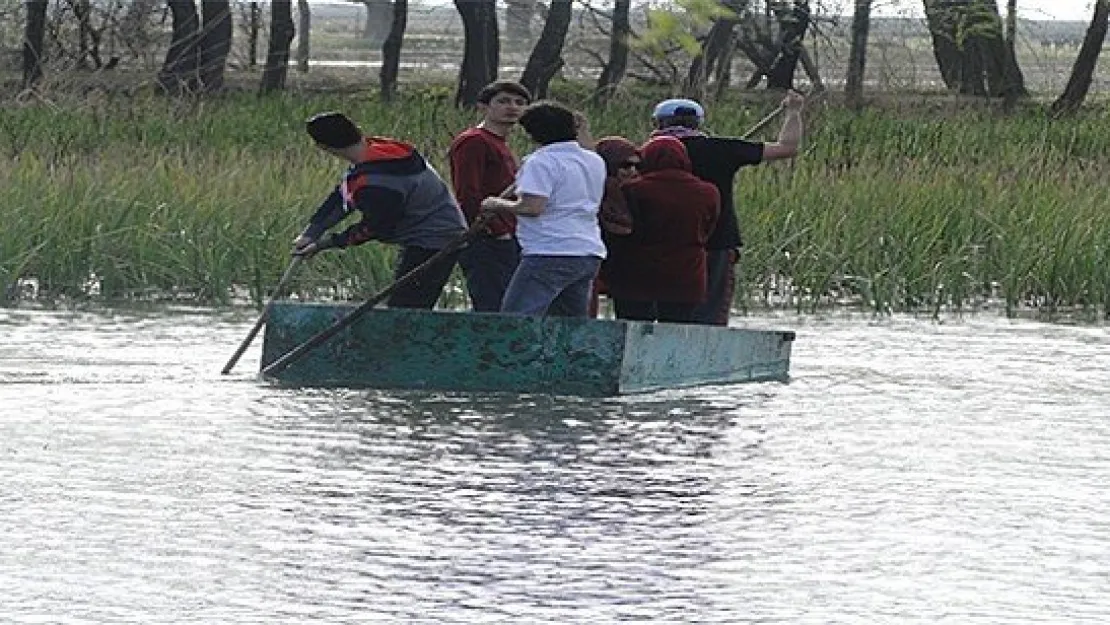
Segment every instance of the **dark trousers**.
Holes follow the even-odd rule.
[[[626,300],[617,298],[613,301],[616,318],[620,319],[638,321],[655,321],[675,323],[692,323],[697,304],[687,303]]]
[[[707,270],[708,286],[707,299],[694,310],[693,323],[707,325],[728,326],[729,318],[735,287],[735,264],[736,260],[735,251],[727,249],[721,250],[709,249],[707,253]]]
[[[400,287],[388,297],[387,306],[391,308],[430,309],[434,307],[456,264],[458,253],[453,253],[439,260],[424,270],[417,279]],[[401,251],[394,275],[396,281],[434,255],[438,250],[414,246],[404,246]]]
[[[496,312],[500,310],[505,291],[520,260],[520,248],[515,238],[499,239],[488,237],[479,237],[468,244],[459,255],[459,263],[465,276],[467,287],[473,310],[477,312]]]

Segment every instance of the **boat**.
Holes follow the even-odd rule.
[[[485,313],[374,308],[276,374],[267,377],[283,385],[407,389],[472,392],[504,392],[603,397],[704,385],[787,379],[794,332],[785,331],[599,319],[525,316]],[[268,312],[261,359],[262,369],[351,313],[355,306],[276,300]]]

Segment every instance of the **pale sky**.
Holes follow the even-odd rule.
[[[1050,19],[1071,20],[1089,22],[1093,13],[1093,0],[1017,0],[1017,5],[1019,18],[1032,19]],[[920,15],[921,0],[875,0],[873,6],[873,15]],[[999,0],[1000,12],[1005,15],[1007,1]],[[850,7],[851,2],[843,2]],[[851,11],[849,7],[847,14]]]
[[[1053,19],[1089,22],[1093,12],[1093,0],[1017,0],[1019,18],[1040,20]],[[922,0],[873,0],[873,15],[882,16],[921,16]],[[840,7],[840,12],[845,15],[851,15],[853,0],[820,0],[812,4],[821,7],[822,12],[827,12],[830,7]],[[350,0],[311,0],[312,3],[327,4],[347,4]],[[1005,15],[1007,1],[998,0],[1000,14]],[[449,4],[451,0],[421,0],[435,4]]]

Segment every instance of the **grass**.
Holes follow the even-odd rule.
[[[738,180],[737,203],[746,243],[742,264],[742,307],[779,306],[811,311],[830,305],[849,305],[878,311],[967,309],[1000,301],[1010,313],[1022,309],[1106,311],[1110,304],[1106,247],[1110,237],[1110,202],[1102,192],[1110,167],[1103,156],[1110,147],[1110,120],[1105,112],[1088,112],[1076,118],[1052,121],[1038,107],[1004,115],[977,107],[950,107],[935,98],[930,105],[886,105],[859,114],[826,103],[811,113],[805,155],[793,162],[746,169]],[[7,106],[0,115],[0,152],[9,164],[0,171],[0,283],[9,287],[32,279],[53,299],[88,298],[93,283],[105,299],[175,297],[222,305],[243,296],[261,302],[287,265],[290,242],[337,179],[343,165],[317,152],[305,138],[301,122],[314,111],[340,108],[362,122],[368,131],[411,139],[442,172],[451,135],[475,121],[473,113],[452,108],[450,87],[409,88],[400,103],[388,107],[367,94],[290,94],[265,100],[243,94],[200,103],[101,93],[83,104]],[[305,296],[361,297],[389,283],[393,251],[373,243],[355,249],[323,254],[297,277],[294,288]],[[643,139],[653,93],[629,93],[606,110],[588,110],[595,135],[617,134]],[[774,105],[756,100],[711,106],[712,131],[719,134],[742,134]],[[585,91],[561,84],[555,95],[571,103],[585,102]],[[518,154],[529,149],[521,136],[515,137]],[[449,303],[464,303],[457,284]]]

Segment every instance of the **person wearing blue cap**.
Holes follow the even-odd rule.
[[[652,116],[656,129],[651,136],[671,136],[679,138],[685,146],[695,175],[717,186],[721,201],[720,217],[707,243],[707,262],[708,294],[706,300],[694,311],[694,323],[727,326],[735,287],[735,268],[742,242],[733,196],[736,173],[743,167],[797,156],[803,133],[802,112],[804,96],[790,90],[783,101],[784,121],[776,142],[753,142],[733,137],[711,137],[702,130],[706,115],[704,107],[694,100],[681,98],[664,100],[655,106]]]

